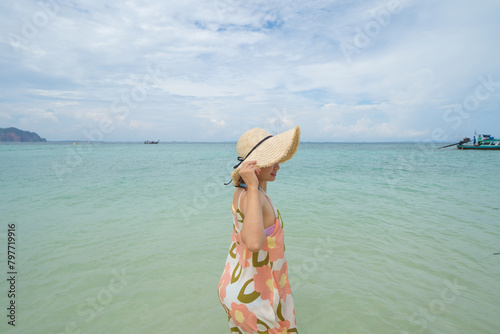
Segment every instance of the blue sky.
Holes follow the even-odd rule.
[[[302,141],[411,141],[454,140],[473,135],[474,131],[500,136],[500,1],[429,0],[333,1],[251,1],[229,0],[143,1],[107,2],[90,0],[10,1],[0,3],[0,127],[15,127],[36,132],[49,140],[141,141],[148,139],[167,141],[235,141],[245,130],[261,126],[274,135],[298,124],[302,127]]]

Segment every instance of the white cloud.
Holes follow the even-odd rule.
[[[225,128],[227,125],[227,123],[223,120],[218,121],[214,119],[210,119],[210,121],[215,127],[220,128]]]
[[[149,131],[155,128],[155,124],[154,122],[150,122],[137,120],[131,120],[129,123],[129,125],[130,129],[135,130],[144,130]]]
[[[253,126],[266,127],[276,133],[298,124],[302,126],[304,140],[404,140],[428,140],[433,129],[440,128],[451,138],[477,129],[500,134],[500,116],[494,112],[500,102],[500,87],[495,86],[489,97],[457,127],[443,117],[448,107],[460,104],[475,90],[481,76],[493,75],[495,82],[500,80],[497,61],[500,24],[497,17],[500,7],[499,1],[487,0],[480,3],[465,1],[368,0],[355,2],[347,0],[305,2],[220,0],[213,2],[197,0],[169,3],[154,1],[128,1],[120,5],[95,1],[58,2],[59,8],[44,24],[36,26],[32,19],[41,9],[35,0],[0,4],[0,31],[4,37],[0,44],[0,78],[2,119],[9,126],[27,126],[27,130],[52,133],[52,140],[81,136],[77,129],[97,126],[105,116],[116,121],[117,130],[108,134],[106,140],[143,140],[153,133],[167,136],[161,140],[236,140],[242,132]],[[349,63],[339,46],[345,41],[356,47]],[[393,3],[400,3],[402,9],[383,19]],[[361,33],[370,38],[366,46],[355,45]],[[13,47],[8,38],[14,34],[23,37],[22,41]],[[141,99],[133,95],[141,87],[147,92]],[[36,27],[28,37],[22,35],[29,29],[26,24]],[[288,115],[277,116],[275,110],[287,110]],[[191,129],[210,129],[209,137],[202,132]],[[48,115],[34,110],[53,110]]]

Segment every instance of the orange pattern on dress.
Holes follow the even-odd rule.
[[[240,224],[245,220],[241,211],[233,209],[233,231],[230,248],[222,276],[219,282],[218,291],[219,299],[228,316],[229,326],[232,333],[266,333],[270,334],[287,333],[298,333],[296,326],[295,312],[284,249],[285,249],[284,241],[283,224],[279,211],[275,210],[276,215],[275,228],[274,232],[266,238],[260,251],[253,253],[249,251],[241,239],[240,230]]]

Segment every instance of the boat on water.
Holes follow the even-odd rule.
[[[480,135],[475,134],[472,141],[467,137],[457,143],[447,145],[439,148],[444,148],[453,146],[457,146],[457,149],[464,150],[500,150],[500,139],[495,139],[493,136],[484,134]],[[477,141],[476,139],[477,136]]]
[[[157,142],[153,141],[146,140],[144,143],[145,144],[158,144],[160,140],[156,141]]]
[[[469,139],[469,141],[465,143],[460,143],[457,145],[457,149],[464,150],[500,150],[500,139],[496,139],[490,135],[480,134],[482,135],[477,135],[477,142],[476,139],[476,134],[471,144]]]

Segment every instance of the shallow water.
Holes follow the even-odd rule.
[[[218,301],[216,290],[230,242],[232,186],[223,186],[235,161],[235,144],[98,144],[45,143],[35,144],[0,145],[0,207],[1,211],[0,240],[6,245],[8,224],[16,224],[16,330],[7,324],[7,280],[1,280],[2,333],[227,333],[227,319]],[[492,255],[500,251],[500,153],[439,150],[429,144],[322,144],[302,143],[294,159],[282,165],[276,182],[269,185],[268,192],[283,216],[287,256],[300,333],[500,333],[500,255]],[[0,249],[4,275],[8,272],[6,247]]]

